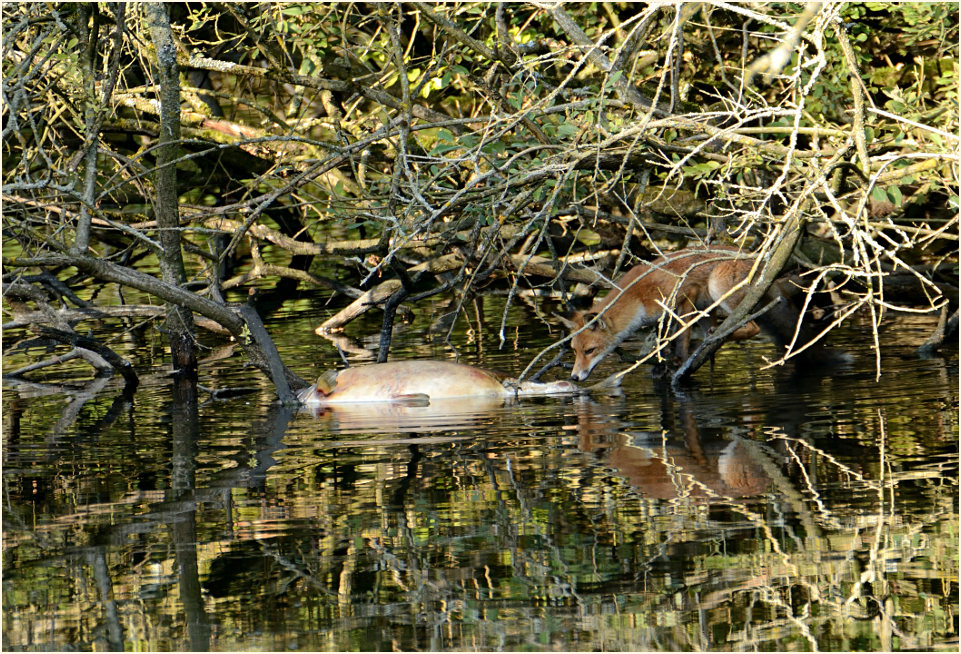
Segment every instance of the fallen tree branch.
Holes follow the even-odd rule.
[[[52,366],[61,364],[79,358],[83,359],[97,370],[102,371],[113,372],[113,367],[104,358],[92,351],[80,347],[76,347],[63,355],[58,355],[20,368],[9,372],[4,372],[4,378],[18,378],[30,372]]]
[[[247,323],[235,309],[169,284],[150,275],[106,261],[87,256],[74,256],[62,254],[54,254],[35,257],[7,258],[3,260],[5,266],[27,267],[38,266],[73,266],[101,280],[135,288],[157,296],[172,304],[200,314],[218,323],[228,330],[243,346],[252,363],[271,378],[278,390],[278,396],[282,391],[284,381],[295,390],[310,385],[284,365],[282,376],[276,376],[268,354],[254,341],[250,341]]]
[[[112,350],[94,339],[73,332],[42,325],[35,325],[32,329],[38,334],[75,347],[85,349],[95,353],[103,359],[124,378],[126,386],[133,389],[140,383],[132,364],[118,355]]]
[[[164,307],[153,305],[122,305],[120,306],[91,306],[74,309],[61,309],[53,310],[58,320],[67,323],[74,323],[87,320],[97,320],[139,317],[163,317],[165,313]],[[2,325],[2,330],[26,327],[35,323],[41,323],[49,320],[50,314],[44,311],[14,311],[15,316],[13,320]],[[229,334],[227,330],[218,323],[207,318],[198,316],[194,319],[197,326],[216,333]]]

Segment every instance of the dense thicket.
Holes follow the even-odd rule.
[[[536,288],[566,300],[577,282],[596,282],[659,250],[709,240],[739,243],[761,256],[758,283],[769,283],[789,254],[813,291],[832,290],[837,305],[829,326],[865,311],[878,326],[888,310],[944,311],[956,300],[958,221],[958,9],[955,3],[676,4],[425,4],[198,3],[166,5],[170,23],[143,4],[8,4],[3,7],[3,284],[7,327],[28,326],[42,338],[69,344],[95,366],[132,373],[108,347],[73,331],[80,320],[156,315],[172,334],[203,328],[219,329],[241,340],[253,362],[273,377],[282,398],[303,382],[279,363],[252,307],[228,303],[231,293],[256,288],[282,298],[298,285],[321,287],[359,300],[321,326],[333,330],[374,305],[385,309],[382,356],[386,356],[394,310],[443,293],[457,305],[494,283],[516,295]],[[165,302],[168,308],[97,301],[101,283],[138,288]],[[339,280],[318,271],[342,267]]]

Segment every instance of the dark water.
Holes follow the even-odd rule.
[[[772,350],[760,340],[724,349],[712,371],[700,371],[697,386],[681,394],[656,389],[645,367],[627,377],[620,396],[538,399],[511,406],[451,407],[435,413],[416,406],[384,415],[337,412],[317,417],[274,408],[269,385],[236,356],[207,364],[201,379],[207,387],[258,386],[259,393],[219,402],[202,390],[195,404],[175,404],[173,382],[161,373],[161,343],[149,333],[123,351],[152,373],[132,398],[124,398],[114,380],[84,397],[85,370],[78,366],[69,392],[7,384],[3,397],[3,648],[13,650],[957,650],[958,640],[958,360],[956,354],[919,361],[911,353],[935,325],[924,317],[893,319],[882,333],[882,377],[876,381],[868,328],[851,327],[835,340],[859,356],[856,365],[829,376],[800,378],[779,370],[753,371]],[[552,340],[536,313],[520,305],[510,310],[502,348],[498,334],[503,302],[492,299],[471,308],[450,339],[464,362],[517,373]],[[268,322],[285,359],[306,377],[339,364],[331,343],[312,334],[322,312],[294,305]],[[424,315],[399,331],[392,358],[449,358],[452,353]],[[348,334],[376,334],[379,321],[375,317],[348,326]],[[611,360],[595,373],[597,380],[623,366]]]

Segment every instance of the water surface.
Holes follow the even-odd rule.
[[[683,394],[657,387],[644,367],[628,377],[619,396],[538,399],[508,405],[372,415],[294,413],[273,405],[269,384],[235,357],[212,349],[201,380],[209,388],[256,386],[252,395],[220,401],[204,390],[176,401],[172,381],[162,373],[162,345],[148,334],[124,351],[148,374],[134,396],[125,398],[115,380],[93,390],[80,366],[66,393],[40,375],[37,386],[5,386],[3,398],[3,647],[12,650],[758,650],[957,650],[958,599],[958,353],[921,361],[911,353],[935,325],[924,317],[892,320],[882,333],[882,378],[876,381],[868,331],[855,325],[837,336],[838,345],[859,354],[855,366],[824,376],[798,376],[782,370],[755,371],[772,349],[762,340],[727,347]],[[463,362],[518,373],[551,339],[537,313],[520,305],[511,308],[503,345],[498,332],[504,304],[490,297],[456,327],[450,341]],[[306,377],[342,364],[331,343],[311,333],[329,311],[300,312],[290,308],[267,321],[285,359]],[[426,314],[398,330],[392,358],[451,357],[451,349]],[[378,316],[348,326],[347,335],[377,334]],[[363,364],[363,339],[341,341],[354,365]],[[597,380],[623,366],[612,359],[594,373]]]

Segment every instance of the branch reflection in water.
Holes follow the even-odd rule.
[[[749,376],[738,349],[722,354],[705,387],[678,393],[654,387],[645,375],[632,375],[621,396],[538,398],[512,403],[364,407],[340,407],[316,416],[275,406],[260,396],[198,402],[166,378],[148,378],[131,398],[106,385],[82,402],[21,385],[5,393],[5,644],[12,648],[185,649],[441,650],[464,649],[726,649],[807,647],[825,649],[934,648],[951,640],[957,595],[957,376],[949,364],[905,358],[890,363],[891,375],[875,385],[870,367],[833,378],[803,378],[775,372]],[[222,382],[251,383],[246,372],[224,370]],[[477,365],[509,369],[504,360],[489,359]]]

